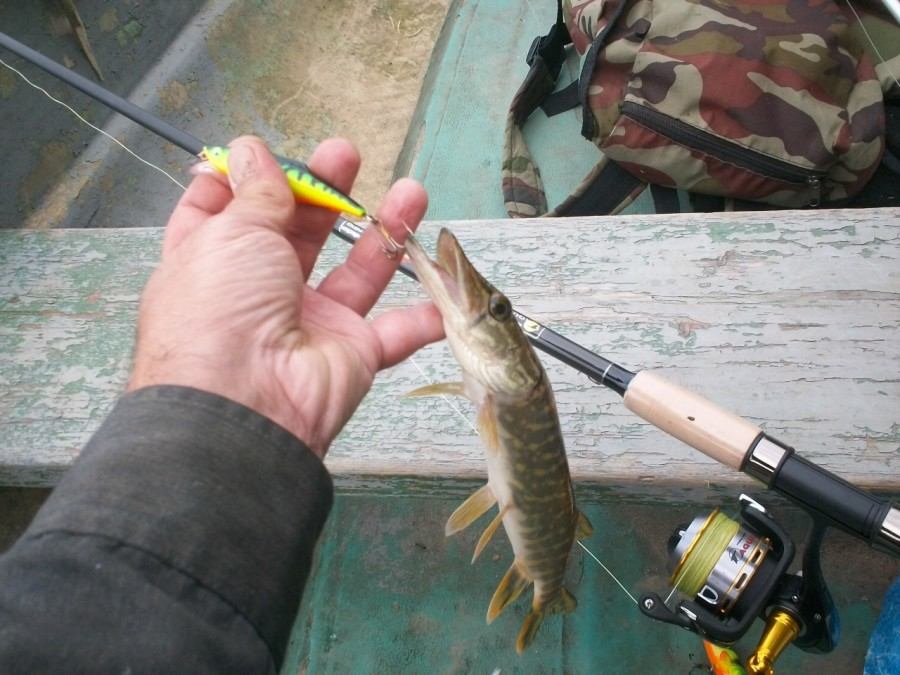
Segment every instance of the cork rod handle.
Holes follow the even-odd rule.
[[[631,381],[624,396],[625,406],[640,417],[669,434],[727,466],[739,470],[748,451],[762,431],[759,427],[690,391],[668,381],[652,372],[641,371]]]

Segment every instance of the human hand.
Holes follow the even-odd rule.
[[[147,284],[140,306],[135,364],[128,389],[165,384],[189,386],[218,394],[243,404],[277,422],[305,442],[320,457],[360,403],[378,371],[402,361],[423,346],[444,336],[440,316],[431,303],[392,310],[368,322],[364,317],[379,298],[399,263],[384,255],[382,234],[370,227],[352,248],[345,262],[330,272],[316,287],[307,283],[321,248],[329,234],[336,215],[319,208],[296,204],[280,168],[260,139],[244,137],[232,142],[229,163],[231,187],[214,175],[197,175],[177,205],[166,228],[161,263]],[[424,214],[428,199],[420,185],[408,179],[398,181],[387,194],[378,216],[393,238],[402,244],[409,228],[415,229]],[[322,143],[308,160],[311,171],[339,189],[348,193],[360,164],[357,152],[347,141],[332,140]]]

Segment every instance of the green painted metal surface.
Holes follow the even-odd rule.
[[[524,59],[535,36],[546,33],[555,20],[556,8],[553,2],[518,2],[514,0],[458,1],[450,9],[439,48],[434,54],[416,116],[411,127],[408,153],[398,162],[398,172],[421,180],[430,194],[429,219],[506,218],[500,189],[502,148],[507,111],[515,93],[529,70]],[[540,109],[529,120],[525,135],[541,169],[550,206],[556,206],[577,186],[601,156],[597,147],[580,136],[580,112],[571,111],[548,119]],[[637,199],[624,213],[653,213],[649,191]],[[577,76],[577,58],[572,56],[564,69],[559,82],[566,84]]]
[[[339,496],[321,541],[317,563],[306,590],[282,673],[503,673],[705,673],[701,640],[690,633],[645,619],[621,589],[581,549],[573,548],[566,584],[580,602],[575,614],[547,617],[530,649],[518,657],[513,642],[530,603],[529,590],[490,626],[484,620],[491,594],[511,562],[511,549],[501,529],[474,567],[469,562],[477,537],[489,518],[448,540],[443,533],[443,523],[462,498]],[[825,572],[844,622],[841,646],[831,655],[808,655],[792,648],[782,659],[779,673],[861,673],[869,634],[877,618],[878,603],[899,565],[840,534],[831,536],[825,550]],[[667,588],[665,541],[674,528],[709,508],[695,505],[658,506],[628,502],[582,499],[580,505],[596,527],[587,545],[634,594]],[[805,516],[781,505],[777,514],[800,538],[805,528]],[[755,643],[761,623],[738,648],[743,655]]]

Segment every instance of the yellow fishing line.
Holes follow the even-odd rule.
[[[673,575],[673,584],[681,592],[688,596],[693,597],[700,591],[720,557],[734,536],[738,533],[740,524],[716,510],[711,515],[690,547],[685,553],[679,566]]]

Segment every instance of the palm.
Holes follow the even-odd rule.
[[[295,207],[280,168],[257,139],[241,139],[233,144],[232,161],[241,147],[253,149],[254,164],[233,191],[220,178],[198,175],[180,202],[166,228],[162,264],[145,294],[132,387],[160,384],[180,384],[202,388],[238,401],[273,419],[306,442],[321,457],[370,387],[376,373],[405,359],[422,346],[444,336],[440,317],[431,303],[387,312],[371,321],[365,319],[396,270],[397,262],[383,255],[381,235],[371,227],[353,247],[346,261],[330,272],[314,289],[307,282],[335,216],[311,207]],[[424,215],[427,199],[421,187],[411,181],[399,181],[388,193],[378,215],[396,240],[402,240]],[[349,191],[359,158],[346,142],[323,142],[310,159],[310,169],[339,189]]]
[[[307,430],[318,429],[313,436],[308,430],[305,439],[312,446],[323,446],[338,433],[370,387],[382,361],[382,351],[379,337],[367,321],[351,310],[308,286],[304,289],[299,321],[299,348],[292,337],[286,360],[277,356],[273,371],[273,380],[281,391],[286,393],[299,418],[294,421]],[[278,362],[286,364],[282,369]]]

